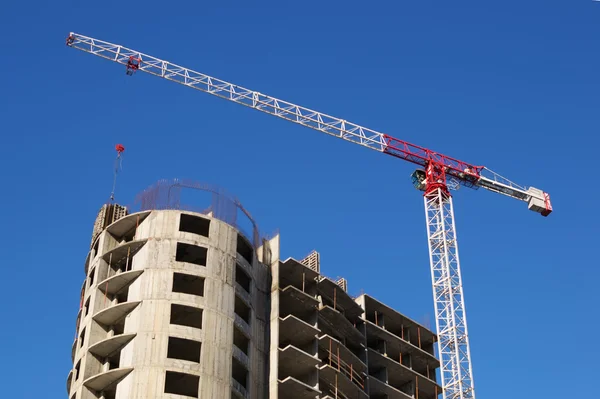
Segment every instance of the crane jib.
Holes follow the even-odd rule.
[[[445,173],[458,179],[464,185],[470,187],[474,186],[481,176],[481,172],[484,166],[476,166],[430,150],[384,134],[383,136],[385,144],[383,152],[416,164],[426,168],[431,163],[441,166],[445,168]]]

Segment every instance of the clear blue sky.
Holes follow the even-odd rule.
[[[2,124],[0,265],[3,271],[0,303],[2,358],[0,365],[0,396],[13,399],[64,398],[84,262],[96,211],[110,194],[115,143],[122,142],[127,148],[117,197],[125,202],[159,178],[186,177],[220,185],[240,198],[266,233],[281,229],[283,256],[302,257],[314,248],[320,251],[325,274],[347,277],[352,294],[363,289],[419,321],[434,319],[422,197],[410,184],[412,165],[148,75],[127,76],[119,65],[65,47],[64,42],[69,30],[119,43],[232,82],[367,126],[476,164],[483,164],[519,183],[543,188],[551,194],[556,212],[547,219],[528,211],[525,204],[488,192],[463,189],[454,195],[477,394],[480,399],[593,397],[592,382],[597,379],[598,285],[598,195],[599,69],[600,5],[589,0],[421,1],[273,1],[75,2],[7,2],[0,13],[0,120]]]

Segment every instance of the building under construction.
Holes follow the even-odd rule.
[[[350,296],[345,279],[330,279],[321,274],[319,253],[313,252],[303,259],[281,259],[279,251],[280,235],[263,239],[251,218],[251,231],[245,231],[239,222],[239,211],[250,217],[239,202],[214,189],[188,182],[163,181],[140,194],[135,212],[115,203],[102,206],[94,225],[91,243],[84,267],[85,272],[72,352],[73,367],[66,378],[69,399],[239,398],[258,399],[374,398],[404,399],[408,398],[431,399],[442,393],[436,378],[439,362],[434,355],[436,334],[368,295]],[[179,194],[183,188],[209,191],[213,197],[210,206],[204,208],[182,205]]]

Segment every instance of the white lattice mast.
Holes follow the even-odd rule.
[[[475,399],[468,332],[456,233],[451,195],[442,188],[438,187],[424,195],[425,210],[427,222],[427,228],[436,322],[436,327],[438,334],[438,354],[441,364],[440,369],[444,387],[443,396],[448,399]]]
[[[125,66],[127,75],[140,71],[246,106],[271,115],[421,166],[412,175],[413,185],[424,192],[437,329],[439,337],[438,346],[441,363],[442,384],[445,399],[475,399],[466,319],[451,196],[447,187],[455,188],[459,185],[475,189],[481,188],[527,202],[529,209],[547,217],[552,211],[549,195],[541,190],[531,187],[520,186],[482,166],[476,166],[336,117],[269,96],[125,47],[72,32],[65,41],[68,46],[107,59]]]

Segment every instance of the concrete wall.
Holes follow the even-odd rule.
[[[84,303],[89,297],[88,316],[81,318],[78,331],[86,330],[85,343],[76,342],[74,366],[80,361],[80,376],[69,378],[70,399],[102,398],[102,392],[87,388],[103,386],[102,378],[110,381],[111,373],[128,372],[126,376],[107,388],[104,396],[108,399],[145,399],[181,397],[165,393],[166,372],[177,372],[199,377],[198,398],[230,398],[232,391],[238,392],[239,397],[260,398],[265,397],[267,390],[268,363],[266,359],[269,346],[268,340],[270,273],[269,268],[259,263],[254,255],[251,263],[236,252],[238,230],[216,219],[211,219],[208,237],[180,230],[180,211],[154,211],[132,224],[135,214],[116,222],[98,237],[98,256],[92,251],[87,269],[89,275],[94,272],[95,281],[84,290]],[[200,362],[168,358],[169,337],[181,338],[201,342]],[[134,337],[116,351],[119,356],[117,365],[112,354],[112,363],[89,352],[89,347],[112,337],[125,336],[130,334]],[[173,304],[202,309],[201,328],[171,324],[171,310]],[[173,291],[174,272],[201,277],[205,280],[203,296]],[[208,248],[205,266],[176,260],[178,242]],[[137,306],[112,328],[92,319],[99,314],[121,304],[138,302]],[[112,251],[111,264],[118,263],[116,250],[127,255],[123,248],[135,247],[143,244],[139,250],[130,256],[125,269],[115,272],[101,256]],[[101,288],[109,287],[122,277],[129,276],[141,272],[128,286],[115,295],[105,295]],[[245,334],[250,342],[247,356],[233,346],[234,324]],[[232,365],[234,356],[238,361],[238,377],[244,368],[248,372],[245,390],[232,380]],[[250,292],[246,292],[236,281],[236,263],[250,279]],[[248,324],[235,314],[236,298],[251,309]],[[111,230],[121,233],[125,228],[118,229],[118,223],[134,225],[135,235],[125,239],[111,235]],[[105,283],[106,277],[118,275]]]

